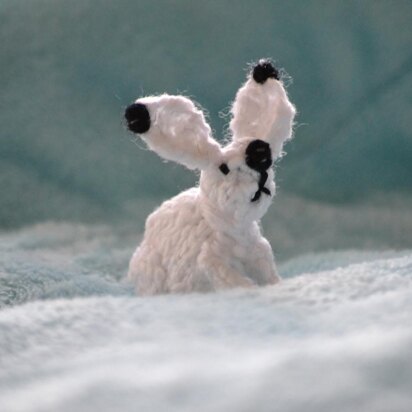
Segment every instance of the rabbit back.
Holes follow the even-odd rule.
[[[198,203],[199,188],[191,188],[166,201],[147,218],[144,236],[142,241],[130,261],[128,277],[135,283],[137,292],[141,294],[149,294],[181,292],[207,290],[211,288],[206,278],[200,274],[197,261],[205,242],[210,238],[212,230],[203,217]]]

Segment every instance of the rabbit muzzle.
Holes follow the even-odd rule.
[[[265,187],[266,182],[268,178],[267,170],[272,166],[272,155],[271,151],[270,146],[267,142],[260,140],[253,140],[247,147],[245,155],[245,159],[247,166],[256,171],[261,175],[258,182],[258,189],[251,200],[253,202],[258,201],[263,193],[269,196],[272,194],[269,189]]]

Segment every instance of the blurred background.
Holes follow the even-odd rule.
[[[278,194],[270,211],[263,221],[263,229],[281,260],[296,254],[328,249],[388,248],[399,249],[412,247],[412,2],[408,0],[386,1],[232,1],[74,0],[69,2],[52,0],[0,0],[0,140],[0,228],[10,230],[45,221],[57,221],[105,224],[137,234],[142,231],[146,215],[163,200],[196,183],[198,176],[180,166],[162,161],[126,130],[123,120],[123,109],[139,96],[163,92],[189,95],[205,108],[217,139],[226,135],[230,103],[247,73],[248,64],[262,57],[270,57],[288,73],[288,94],[299,110],[294,140],[286,146],[287,155],[277,166]]]

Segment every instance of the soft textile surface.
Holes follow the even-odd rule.
[[[280,285],[250,290],[237,290],[204,295],[180,295],[143,298],[134,296],[131,286],[123,282],[128,260],[135,241],[121,229],[54,224],[45,224],[0,236],[0,395],[2,411],[134,411],[138,410],[237,411],[409,411],[412,403],[412,331],[410,319],[412,307],[412,251],[322,253],[294,258],[279,266],[284,279]]]

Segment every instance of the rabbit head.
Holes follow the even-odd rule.
[[[211,130],[205,119],[203,112],[187,97],[164,95],[140,98],[126,109],[125,115],[130,131],[139,134],[151,149],[165,159],[175,161],[191,169],[201,170],[199,197],[206,212],[233,224],[260,219],[270,205],[275,190],[273,164],[274,160],[281,156],[284,142],[291,137],[295,108],[289,101],[277,71],[268,60],[260,60],[254,67],[245,83],[238,91],[231,110],[232,118],[230,124],[231,140],[224,148],[212,137]]]

